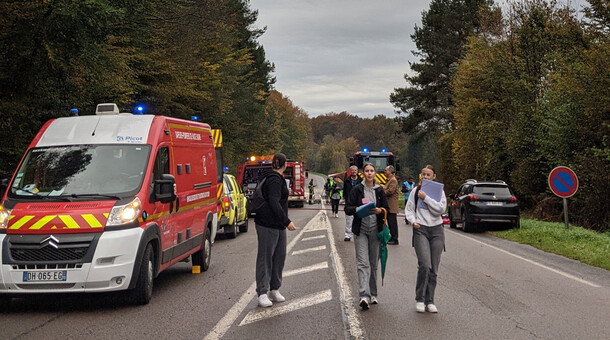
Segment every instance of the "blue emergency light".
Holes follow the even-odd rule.
[[[366,152],[365,153],[369,151],[367,147],[364,147],[362,150],[362,152]]]
[[[191,120],[194,121],[198,121],[199,117],[197,116],[191,116]]]
[[[381,151],[383,153],[387,152],[388,151],[384,148],[382,148]]]

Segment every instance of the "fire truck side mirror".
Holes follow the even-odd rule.
[[[398,160],[395,161],[396,165],[395,163],[395,168],[396,172],[400,171],[400,161]]]
[[[5,190],[8,188],[8,184],[9,180],[8,178],[5,178],[1,180],[0,185],[0,199],[4,194]]]
[[[355,157],[350,157],[350,166],[355,165],[354,158]]]
[[[155,201],[159,201],[162,203],[168,203],[173,202],[176,198],[176,193],[174,188],[175,186],[175,179],[173,175],[167,174],[163,174],[160,179],[156,180],[154,188],[155,188]]]

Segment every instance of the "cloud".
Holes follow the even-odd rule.
[[[415,47],[410,37],[416,23],[421,19],[421,11],[429,7],[427,2],[410,0],[358,1],[321,1],[317,0],[299,1],[250,0],[251,8],[260,11],[256,27],[267,27],[267,31],[259,40],[265,49],[267,57],[276,67],[276,88],[311,116],[334,112],[346,111],[352,114],[369,117],[379,114],[394,116],[394,107],[389,103],[389,96],[395,87],[406,86],[403,76],[409,69],[408,60],[414,61],[411,52]]]

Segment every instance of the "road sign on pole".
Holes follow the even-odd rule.
[[[562,198],[563,198],[564,214],[564,218],[566,229],[568,228],[568,220],[567,199],[575,194],[578,188],[578,179],[574,171],[567,167],[563,166],[560,166],[553,169],[548,176],[548,183],[551,190],[554,194]]]

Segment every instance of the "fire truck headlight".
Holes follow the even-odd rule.
[[[136,197],[136,198],[126,205],[118,206],[113,207],[108,217],[107,226],[116,226],[121,225],[135,221],[139,215],[141,211],[141,203],[140,199]]]
[[[11,211],[5,208],[3,207],[5,206],[0,205],[0,229],[7,229],[8,227],[9,218],[11,213]]]

